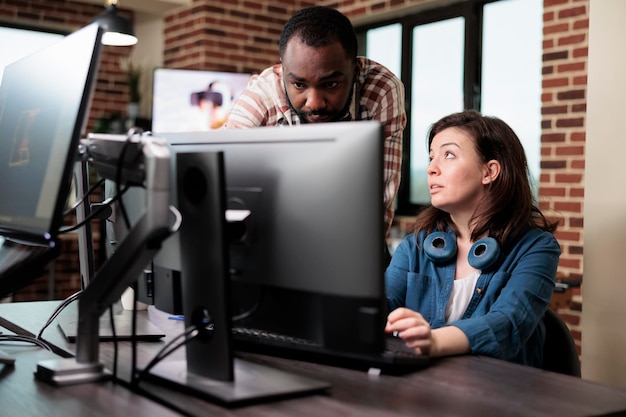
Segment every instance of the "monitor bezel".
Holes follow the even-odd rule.
[[[33,216],[12,219],[8,217],[0,222],[0,234],[9,239],[29,243],[47,245],[55,245],[60,228],[64,221],[64,213],[71,187],[73,173],[78,154],[78,145],[85,127],[98,70],[101,50],[101,40],[104,30],[96,23],[92,23],[68,35],[55,44],[27,56],[5,67],[3,78],[26,65],[31,65],[31,62],[45,56],[58,55],[58,51],[71,45],[73,55],[77,53],[77,43],[86,47],[85,52],[90,54],[81,58],[85,60],[81,63],[87,72],[84,82],[80,99],[75,115],[72,117],[73,123],[67,149],[63,154],[59,180],[55,200],[50,211],[51,217],[37,218]],[[0,87],[0,101],[12,92],[4,83]],[[54,82],[49,72],[41,71],[42,80],[43,84]],[[72,71],[64,71],[63,76],[77,77]],[[70,62],[64,62],[59,64],[69,68]],[[7,104],[0,103],[0,119],[2,115],[2,107]]]
[[[331,147],[339,144],[345,147],[340,153],[343,160],[334,160],[335,173],[339,167],[360,172],[366,171],[363,165],[367,164],[367,178],[351,176],[354,181],[352,187],[368,187],[355,192],[371,193],[376,202],[375,214],[368,214],[366,227],[371,231],[360,240],[357,233],[352,233],[350,238],[341,240],[340,247],[352,261],[354,275],[351,279],[344,279],[350,272],[343,275],[333,274],[335,281],[326,288],[314,285],[309,288],[296,288],[274,283],[268,286],[278,290],[272,293],[284,298],[279,292],[284,290],[302,297],[303,305],[291,305],[286,307],[300,309],[297,321],[323,320],[325,323],[305,334],[293,334],[293,336],[309,338],[329,348],[349,351],[353,349],[372,352],[381,352],[385,344],[383,331],[386,314],[386,302],[384,286],[385,259],[383,250],[384,244],[383,165],[384,143],[382,125],[375,121],[360,121],[297,126],[293,127],[262,127],[250,129],[231,129],[209,132],[165,133],[154,132],[156,136],[168,141],[173,154],[182,152],[223,151],[225,160],[227,193],[229,201],[226,208],[231,209],[231,194],[233,186],[229,152],[236,146],[264,148],[277,150],[281,145],[288,146],[324,144]],[[173,237],[164,243],[163,249],[153,261],[153,274],[154,292],[158,295],[161,272],[172,276],[168,269],[175,270],[180,267],[179,260],[172,259],[171,254],[176,253],[177,237]],[[231,274],[234,299],[249,290],[238,284],[251,284]],[[237,269],[231,245],[231,271]],[[235,299],[232,307],[245,309],[245,302],[240,303]],[[284,322],[283,334],[288,332],[293,323]],[[320,171],[324,169],[324,161],[314,162]],[[314,311],[310,312],[303,308],[304,304],[312,305]],[[346,213],[341,213],[344,223],[350,224],[351,219],[346,219]],[[358,245],[366,245],[363,253],[359,254]],[[359,211],[356,207],[350,215],[358,217]],[[370,143],[364,136],[376,137]],[[354,264],[358,263],[370,265],[366,268]],[[238,315],[243,312],[239,310],[232,313]],[[360,158],[366,158],[368,162],[361,162]],[[281,161],[293,164],[297,161]],[[268,285],[258,282],[252,284]],[[356,245],[353,239],[359,239]],[[248,294],[254,294],[255,288]]]

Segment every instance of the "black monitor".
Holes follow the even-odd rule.
[[[272,127],[188,133],[153,133],[157,138],[166,140],[172,153],[173,203],[182,213],[182,229],[165,241],[152,263],[152,282],[155,296],[166,281],[165,293],[179,292],[187,326],[209,323],[213,336],[194,339],[186,348],[186,361],[164,361],[149,371],[153,378],[210,399],[232,404],[241,404],[254,400],[321,391],[328,388],[327,383],[266,367],[259,369],[260,364],[233,357],[231,326],[249,324],[286,335],[311,339],[332,351],[382,352],[385,343],[383,330],[386,316],[384,289],[384,255],[380,243],[384,235],[383,212],[383,147],[382,126],[377,122],[355,122],[311,125],[288,128]],[[172,291],[172,282],[179,282],[181,290]]]
[[[381,124],[372,121],[297,126],[289,128],[274,127],[195,133],[154,133],[169,143],[173,153],[218,151],[224,154],[229,243],[232,305],[235,326],[249,326],[314,341],[330,349],[381,352],[384,346],[383,330],[386,317],[386,304],[384,292],[384,256],[381,243],[384,235],[383,197],[383,141]],[[179,236],[172,236],[153,261],[153,281],[157,292],[159,283],[181,274],[185,280],[179,257]]]
[[[8,65],[4,70],[0,91],[0,218],[0,297],[26,286],[59,251],[58,232],[63,223],[63,214],[67,201],[80,138],[88,112],[90,100],[98,66],[102,31],[96,23],[71,34],[54,44]]]

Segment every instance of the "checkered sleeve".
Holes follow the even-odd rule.
[[[395,198],[399,187],[401,175],[402,152],[403,132],[407,122],[404,98],[404,84],[392,72],[383,66],[372,61],[365,60],[362,73],[365,77],[361,92],[361,105],[368,109],[369,119],[381,121],[384,128],[384,197],[385,211],[385,236],[389,231],[392,223],[395,210]]]
[[[282,68],[278,65],[265,69],[261,74],[251,76],[246,88],[238,98],[234,101],[225,124],[224,128],[247,128],[261,126],[273,126],[277,124],[279,119],[284,116],[284,112],[288,110],[288,107],[281,81]]]

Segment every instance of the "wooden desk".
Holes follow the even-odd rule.
[[[2,350],[16,357],[15,366],[0,365],[0,415],[7,416],[52,417],[82,416],[105,417],[120,416],[155,417],[179,416],[174,411],[146,398],[137,395],[122,386],[111,382],[93,383],[62,387],[55,387],[35,379],[34,374],[38,361],[56,357],[57,356],[45,350],[25,344],[1,343]]]
[[[227,408],[156,385],[141,384],[156,397],[165,399],[190,415],[241,416],[313,416],[380,416],[387,417],[407,415],[434,416],[546,416],[626,416],[626,390],[484,357],[462,356],[437,360],[428,368],[403,376],[372,376],[358,371],[245,353],[246,358],[285,370],[330,382],[333,388],[326,394],[314,395],[234,408]],[[56,302],[0,304],[0,325],[19,326],[21,330],[36,334],[49,313],[56,306]],[[81,401],[82,391],[95,388],[98,384],[60,388],[45,386],[31,378],[22,378],[25,383],[31,383],[30,394],[71,397],[76,392],[75,402]],[[182,329],[182,323],[166,319],[168,315],[150,307],[145,314],[170,337]],[[132,409],[155,404],[108,382],[100,384],[108,395],[120,395],[121,401],[137,400]],[[66,351],[72,352],[73,346],[65,342],[57,328],[50,327],[44,334],[45,339]],[[138,363],[146,363],[163,343],[142,343]],[[120,343],[119,365],[123,379],[130,362],[129,343]],[[101,359],[107,366],[111,365],[112,343],[101,343],[100,348]],[[0,404],[4,404],[4,387],[0,392]],[[20,366],[22,358],[20,353],[16,366]],[[47,397],[36,404],[46,403]],[[105,409],[103,413],[116,415]],[[107,408],[103,399],[101,407]]]

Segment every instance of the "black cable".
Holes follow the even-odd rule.
[[[98,217],[99,214],[104,210],[109,208],[112,203],[119,201],[122,206],[122,202],[121,198],[126,191],[130,188],[128,186],[121,190],[121,194],[118,194],[111,198],[106,200],[103,204],[99,206],[94,210],[82,221],[74,225],[59,229],[58,234],[63,234],[71,232],[76,230],[83,226],[88,222]]]
[[[59,304],[47,320],[35,338],[40,339],[44,331],[54,320],[67,306],[77,299],[82,293],[82,291],[78,291],[68,297]]]
[[[10,335],[0,334],[0,342],[21,342],[30,343],[38,346],[48,351],[52,351],[52,348],[44,341],[33,336],[23,335]]]
[[[113,345],[114,350],[113,357],[113,367],[112,371],[114,379],[117,379],[118,355],[118,343],[115,324],[113,308],[111,305],[109,308],[109,316],[111,328]]]
[[[115,176],[116,195],[112,198],[107,200],[106,203],[99,206],[94,210],[82,221],[75,225],[60,229],[59,234],[69,233],[78,229],[98,216],[104,209],[108,209],[113,202],[119,202],[119,209],[127,229],[130,229],[130,222],[122,197],[130,187],[129,185],[122,188],[121,184],[123,171],[124,159],[126,153],[131,143],[132,137],[134,134],[143,132],[142,130],[137,128],[132,128],[129,131],[125,142],[118,158]],[[101,185],[104,179],[100,179],[81,199],[82,202],[88,195],[92,193],[95,188]],[[69,209],[69,213],[81,203],[79,202]]]
[[[74,203],[71,207],[67,208],[63,214],[64,217],[68,215],[77,209],[80,205],[84,203],[87,198],[95,191],[97,187],[101,186],[104,183],[105,179],[101,178],[85,193],[84,193],[82,197]]]
[[[234,323],[241,321],[253,315],[260,307],[263,304],[266,292],[264,286],[257,289],[259,293],[256,297],[257,298],[253,305],[246,310],[242,312],[231,317],[231,321]]]
[[[194,338],[200,333],[196,325],[187,327],[182,334],[180,334],[175,337],[165,345],[137,376],[134,380],[135,386],[148,374],[150,370],[162,360],[178,349],[186,344]],[[182,338],[185,339],[180,342],[177,341]]]
[[[116,194],[119,195],[121,190],[121,185],[125,155],[131,143],[132,138],[134,134],[141,133],[144,131],[138,128],[133,127],[128,131],[126,139],[118,158],[118,163],[116,168],[115,179]],[[119,205],[119,209],[127,229],[130,229],[130,223],[128,215],[126,209],[122,200],[120,198]]]

